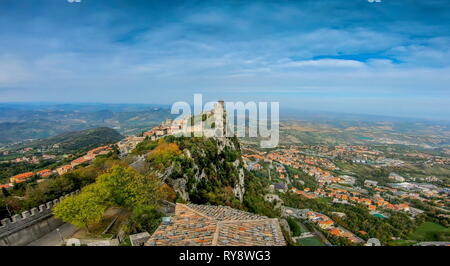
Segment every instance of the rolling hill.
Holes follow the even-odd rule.
[[[124,137],[115,130],[107,127],[102,127],[98,128],[95,128],[78,131],[69,132],[57,135],[49,138],[36,140],[19,145],[22,146],[31,147],[36,149],[40,148],[44,148],[51,147],[55,145],[59,146],[58,150],[65,152],[72,152],[82,150],[86,150],[97,147],[103,145],[114,143],[122,139]]]

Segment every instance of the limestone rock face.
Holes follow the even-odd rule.
[[[242,204],[245,191],[245,186],[244,182],[245,182],[244,170],[243,168],[239,168],[239,172],[238,181],[235,185],[233,189],[234,195],[239,198],[240,201]]]
[[[246,173],[241,155],[240,145],[237,137],[225,137],[228,127],[226,111],[223,101],[218,101],[211,110],[203,112],[198,115],[190,116],[174,121],[167,121],[143,134],[148,138],[137,146],[135,153],[146,153],[145,162],[135,162],[132,166],[144,173],[156,171],[157,176],[172,187],[181,199],[195,203],[206,203],[236,205],[243,202],[245,190],[245,177]],[[209,134],[214,132],[222,134]]]
[[[201,203],[207,201],[204,195],[213,194],[220,194],[227,189],[233,193],[234,197],[242,203],[245,191],[245,173],[239,143],[236,138],[221,138],[211,137],[209,138],[200,138],[178,139],[173,140],[182,148],[182,159],[176,161],[169,167],[160,173],[160,178],[172,186],[174,189],[183,200]]]
[[[183,200],[188,201],[189,199],[189,194],[187,193],[186,184],[187,183],[186,179],[175,179],[170,182],[173,188],[180,196]]]

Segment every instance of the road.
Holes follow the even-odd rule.
[[[56,230],[53,231],[45,235],[41,238],[28,244],[28,246],[59,246],[63,243],[60,236]],[[78,229],[74,226],[70,224],[66,223],[59,227],[60,232],[63,238],[70,238]]]

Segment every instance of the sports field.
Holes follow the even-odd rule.
[[[421,225],[410,235],[410,239],[421,241],[438,241],[437,235],[440,233],[446,232],[450,235],[450,228],[447,228],[439,224],[431,222],[426,222]]]
[[[324,246],[324,244],[316,237],[309,237],[307,238],[303,238],[298,240],[298,244],[299,243],[305,246]]]

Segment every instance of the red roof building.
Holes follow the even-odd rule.
[[[48,169],[43,169],[45,170],[38,171],[36,174],[42,177],[49,177],[52,173],[52,171]]]
[[[35,174],[32,172],[27,172],[25,173],[19,174],[11,177],[10,180],[11,183],[19,183],[23,182],[27,179],[33,176]],[[18,182],[19,181],[21,182]]]

